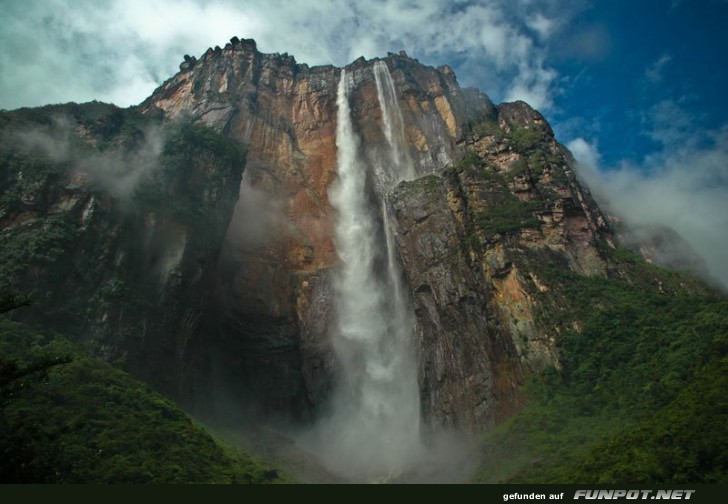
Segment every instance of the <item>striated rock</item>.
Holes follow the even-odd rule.
[[[400,184],[391,195],[392,212],[402,264],[411,287],[415,308],[421,406],[426,426],[434,430],[445,427],[471,430],[494,423],[503,404],[513,402],[513,390],[523,379],[517,363],[517,352],[508,334],[495,325],[496,319],[487,304],[488,289],[482,287],[482,276],[473,265],[466,246],[467,232],[462,222],[450,208],[449,187],[437,176],[432,175],[413,182]]]
[[[550,324],[538,315],[553,308],[548,286],[539,281],[538,257],[559,258],[573,270],[586,275],[606,275],[607,268],[598,247],[600,240],[610,244],[611,234],[598,208],[574,178],[568,152],[554,140],[552,130],[539,114],[523,103],[499,105],[495,116],[489,112],[483,117],[484,125],[473,128],[478,132],[463,142],[471,154],[439,176],[430,176],[401,184],[388,196],[399,252],[411,289],[416,312],[422,409],[428,425],[477,431],[506,417],[522,404],[518,389],[527,373],[560,366],[555,345],[560,327]]]
[[[195,57],[192,57],[188,55],[184,55],[184,61],[180,66],[180,71],[183,72],[191,70],[193,68],[197,61]]]

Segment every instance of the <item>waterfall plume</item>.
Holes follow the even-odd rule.
[[[330,332],[340,367],[339,381],[333,400],[331,415],[319,424],[317,449],[325,463],[333,469],[359,476],[382,478],[405,471],[421,457],[424,450],[419,431],[419,398],[416,367],[412,350],[412,317],[399,278],[399,270],[395,262],[394,245],[385,220],[386,206],[372,204],[371,190],[367,186],[367,165],[360,154],[360,141],[351,119],[347,73],[342,70],[337,93],[337,127],[336,134],[338,179],[329,192],[330,201],[337,214],[335,225],[335,244],[340,260],[334,287],[336,298],[336,320]]]

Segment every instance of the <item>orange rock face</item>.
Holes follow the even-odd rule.
[[[253,41],[244,40],[220,50],[209,50],[191,69],[181,72],[161,86],[142,106],[146,110],[161,109],[169,119],[188,114],[244,142],[248,146],[247,182],[276,201],[286,220],[265,257],[256,256],[258,260],[285,263],[291,271],[310,272],[329,267],[337,260],[332,242],[331,208],[328,199],[328,188],[336,176],[335,114],[336,87],[341,70],[331,67],[310,67],[296,64],[293,57],[258,53]],[[406,57],[392,55],[386,60],[401,96],[407,141],[413,146],[412,156],[420,174],[433,172],[452,162],[461,153],[456,143],[467,121],[469,108],[451,70],[426,67]],[[382,121],[371,62],[358,60],[347,69],[353,74],[354,88],[351,92],[352,110],[363,143],[371,147],[383,144]],[[480,113],[493,107],[484,94],[472,112]]]
[[[537,323],[538,293],[548,293],[548,286],[540,284],[533,294],[525,280],[537,278],[526,262],[513,266],[524,250],[544,250],[563,255],[572,269],[587,274],[600,274],[605,270],[594,244],[598,236],[609,240],[599,213],[572,177],[566,151],[557,144],[544,118],[525,104],[505,104],[496,108],[482,92],[460,88],[451,69],[427,67],[403,55],[391,55],[383,60],[392,78],[402,118],[401,132],[417,181],[400,185],[389,193],[399,257],[408,280],[417,321],[418,378],[423,419],[427,428],[459,428],[475,432],[505,418],[523,402],[517,391],[525,373],[558,363],[552,332]],[[161,111],[168,119],[191,117],[243,142],[248,152],[239,199],[221,255],[217,290],[219,308],[208,330],[223,334],[226,349],[220,363],[228,382],[238,384],[242,395],[253,400],[265,415],[274,414],[296,419],[313,419],[331,393],[337,369],[327,331],[333,318],[333,271],[338,261],[333,236],[335,216],[327,193],[337,177],[336,98],[340,68],[299,66],[291,56],[260,54],[251,40],[236,41],[222,49],[208,50],[198,61],[183,63],[182,71],[157,89],[141,106],[147,112]],[[359,156],[373,195],[391,190],[377,178],[376,167],[387,162],[385,129],[372,62],[361,58],[346,67],[352,122],[361,143]],[[497,238],[478,229],[479,216],[515,199],[526,204],[549,193],[544,209],[529,216],[543,224]],[[506,186],[463,170],[442,179],[442,173],[471,151],[480,156],[486,171],[509,180]]]
[[[327,337],[328,325],[332,317],[329,271],[338,261],[333,240],[333,214],[327,191],[336,178],[336,92],[341,70],[330,66],[313,68],[296,64],[292,56],[259,54],[253,41],[245,40],[206,52],[197,62],[184,64],[181,72],[162,85],[141,107],[149,113],[160,109],[169,120],[188,115],[244,143],[248,150],[241,194],[221,257],[220,292],[224,330],[238,343],[239,358],[265,376],[259,395],[265,411],[281,410],[281,403],[293,403],[294,417],[309,417],[330,388],[335,365]],[[426,67],[405,56],[391,55],[386,60],[397,90],[402,110],[406,141],[411,147],[409,154],[419,175],[437,171],[461,156],[457,142],[471,114],[493,109],[485,94],[467,104],[451,70]],[[362,160],[372,162],[386,141],[371,61],[360,59],[345,69],[352,79],[350,94],[352,117],[363,145]],[[300,383],[292,387],[289,379],[279,379],[276,375],[291,375],[291,368],[302,375]],[[265,354],[275,352],[280,356],[277,362],[269,362]],[[262,337],[254,334],[270,330],[276,334]]]

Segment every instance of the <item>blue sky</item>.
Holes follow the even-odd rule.
[[[663,0],[638,0],[630,2],[619,1],[597,2],[575,19],[568,31],[575,35],[581,30],[604,29],[603,52],[590,58],[554,56],[553,66],[564,79],[562,92],[555,100],[557,108],[550,117],[567,141],[570,136],[588,136],[598,143],[604,161],[610,166],[624,159],[638,161],[661,147],[660,142],[650,136],[651,109],[661,103],[670,102],[689,115],[694,127],[715,129],[728,123],[728,108],[725,97],[728,75],[728,3],[711,0],[694,0],[675,3]],[[577,118],[582,121],[569,123]],[[571,36],[567,32],[565,42]]]
[[[183,54],[200,55],[210,46],[223,45],[232,35],[256,39],[262,52],[289,52],[301,63],[345,65],[362,55],[371,58],[402,49],[428,65],[450,64],[455,70],[461,85],[479,87],[496,102],[522,99],[541,110],[580,163],[579,173],[592,189],[601,204],[629,224],[669,225],[689,240],[706,261],[713,275],[728,286],[728,109],[724,95],[728,83],[728,0],[207,0],[0,0],[0,109],[94,99],[125,105],[139,103],[161,82],[176,72]]]

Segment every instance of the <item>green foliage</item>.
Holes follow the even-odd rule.
[[[143,135],[143,128],[152,122],[151,118],[143,116],[136,108],[120,108],[113,105],[95,101],[89,103],[77,104],[69,104],[69,110],[65,114],[81,125],[97,140],[96,145],[98,150],[105,150],[112,147],[127,146],[135,141],[135,135]]]
[[[93,150],[105,151],[111,148],[132,146],[144,136],[145,132],[150,125],[160,123],[160,117],[151,113],[144,114],[136,107],[120,108],[115,105],[95,101],[79,104],[73,102],[59,105],[52,105],[34,108],[22,108],[17,110],[0,112],[0,129],[15,132],[33,131],[48,134],[56,141],[61,140],[68,143],[71,149],[67,154],[73,156]],[[73,131],[83,130],[86,139],[93,139],[93,148]],[[26,155],[33,154],[33,149],[28,149],[21,145],[13,145],[14,149],[24,150]]]
[[[485,182],[482,189],[489,194],[483,197],[490,203],[487,209],[474,215],[474,223],[488,236],[512,233],[523,228],[538,227],[543,223],[534,216],[534,212],[543,208],[544,202],[531,200],[523,201],[513,194],[508,186],[506,177],[513,178],[514,174],[510,172],[506,174],[496,172],[494,167],[487,166],[481,156],[476,151],[468,151],[464,158],[443,173],[447,177],[453,177],[464,172]],[[521,172],[525,172],[526,168],[525,161],[521,160]],[[468,240],[477,241],[476,235],[471,232]]]
[[[9,294],[0,296],[0,315],[7,313],[15,309],[26,306],[30,306],[33,302],[33,297],[26,295]]]
[[[44,310],[30,309],[33,315],[19,314],[20,318],[60,329],[69,334],[84,334],[92,327],[93,335],[106,340],[115,338],[116,347],[124,347],[139,326],[158,318],[160,279],[164,279],[158,258],[174,247],[186,247],[179,268],[183,275],[194,254],[201,257],[220,247],[237,192],[245,154],[240,144],[205,126],[185,121],[166,123],[132,108],[126,109],[99,103],[48,107],[0,113],[0,124],[14,132],[30,132],[38,137],[38,145],[19,142],[0,146],[0,217],[10,225],[0,232],[0,293],[20,290],[42,293]],[[68,176],[72,168],[89,169],[89,189]],[[63,156],[50,156],[44,147],[62,143]],[[118,326],[107,331],[95,330],[111,315]],[[162,152],[155,158],[152,146],[162,140]],[[93,207],[88,196],[94,195]],[[132,165],[142,159],[142,166]]]
[[[527,176],[529,171],[529,164],[526,158],[521,157],[511,164],[508,170],[507,176],[509,180],[522,176]]]
[[[482,171],[483,167],[483,160],[475,151],[469,150],[463,158],[459,162],[448,168],[444,171],[444,175],[451,176],[466,171],[473,173]]]
[[[276,472],[216,441],[172,403],[122,372],[97,359],[85,356],[62,338],[46,338],[23,325],[0,319],[0,351],[15,362],[36,362],[73,352],[73,362],[47,369],[46,378],[20,390],[5,404],[0,417],[0,482],[112,483],[260,483],[278,481]]]
[[[22,274],[27,274],[30,268],[49,267],[68,254],[74,247],[79,236],[78,226],[68,214],[53,214],[44,219],[40,219],[0,232],[0,291],[10,291],[13,284]],[[57,272],[52,272],[51,276],[57,276]]]
[[[225,180],[234,180],[238,174],[242,173],[246,152],[241,144],[218,133],[207,126],[186,122],[173,126],[165,143],[160,161],[162,169],[151,174],[141,182],[134,194],[134,201],[160,214],[191,225],[204,234],[215,228],[210,225],[215,210],[206,200],[212,192],[218,191]]]
[[[44,380],[47,376],[47,373],[51,368],[71,362],[71,357],[66,355],[60,355],[56,356],[46,356],[29,363],[23,363],[17,360],[10,360],[0,359],[0,407],[17,396],[23,389],[36,382]]]
[[[523,228],[530,227],[539,227],[542,223],[533,216],[533,212],[539,209],[543,205],[539,202],[535,201],[522,201],[515,196],[510,194],[501,202],[497,202],[476,216],[476,221],[479,227],[489,236],[496,234],[502,234],[511,233]]]
[[[189,122],[184,122],[177,127],[165,144],[164,153],[168,164],[167,169],[174,169],[179,167],[179,163],[189,162],[197,156],[213,156],[228,170],[240,170],[245,161],[245,149],[241,144],[217,132],[206,125]]]
[[[629,251],[601,247],[617,269],[610,277],[585,277],[570,271],[567,265],[546,254],[532,253],[525,261],[550,291],[539,294],[546,309],[539,323],[561,333],[558,343],[563,369],[542,374],[526,388],[531,401],[520,414],[487,437],[484,444],[495,455],[506,452],[515,462],[506,473],[486,466],[480,476],[487,481],[586,483],[634,483],[727,482],[728,406],[722,396],[726,386],[726,356],[728,352],[728,300],[678,274],[653,267]]]
[[[542,139],[544,135],[544,133],[536,129],[530,129],[520,128],[513,131],[512,130],[511,137],[513,144],[517,151],[524,152],[535,148]]]
[[[580,465],[573,468],[573,480],[615,484],[626,481],[643,484],[668,483],[727,483],[728,471],[728,398],[725,393],[728,388],[728,359],[724,358],[704,367],[667,407],[661,409],[651,418],[633,429],[629,429],[615,437],[599,444],[585,457]]]
[[[65,170],[65,163],[51,163],[44,157],[36,153],[16,153],[0,152],[0,186],[3,190],[0,194],[0,216],[16,211],[21,210],[25,207],[33,207],[42,202],[40,197],[49,183],[58,179],[60,173]]]
[[[448,177],[451,177],[464,172],[479,179],[492,181],[499,185],[503,190],[508,191],[505,184],[505,180],[502,175],[493,171],[493,168],[486,165],[483,159],[477,152],[470,150],[459,162],[445,170],[443,174]]]
[[[413,182],[413,184],[408,187],[408,190],[418,191],[418,193],[422,192],[428,195],[432,198],[436,198],[442,194],[443,186],[442,179],[436,175],[427,175]]]
[[[484,121],[471,125],[471,129],[474,135],[478,137],[491,136],[498,138],[502,138],[505,136],[505,132],[501,129],[497,121],[493,119],[489,119]]]
[[[17,313],[18,318],[47,327],[78,329],[78,338],[102,334],[100,342],[85,340],[89,349],[100,351],[104,346],[134,352],[142,333],[149,337],[164,315],[154,254],[163,254],[168,236],[184,236],[191,261],[201,260],[208,249],[215,249],[222,240],[237,189],[245,153],[239,144],[204,126],[185,122],[166,124],[135,109],[124,109],[92,102],[0,113],[0,129],[33,133],[49,145],[57,140],[64,148],[61,156],[48,155],[40,144],[4,144],[0,150],[0,217],[12,223],[0,233],[0,294],[21,289],[35,292],[43,303]],[[0,482],[276,482],[276,472],[218,442],[170,402],[122,372],[86,354],[60,336],[44,336],[28,326],[0,318]],[[123,178],[139,147],[147,148],[159,136],[165,140],[161,155],[141,167],[131,198],[106,190],[114,180],[90,189],[97,198],[92,214],[81,216],[88,192],[68,178],[69,170],[85,160],[112,160]],[[0,314],[27,303],[23,296],[0,297]]]

